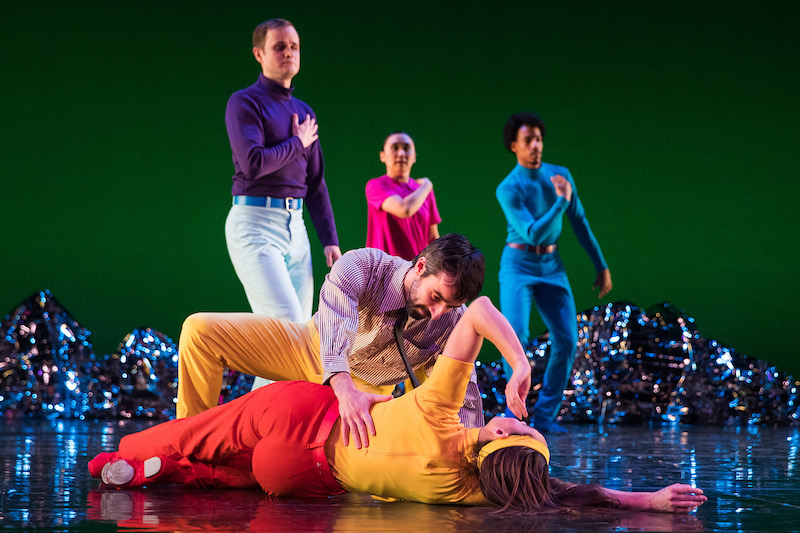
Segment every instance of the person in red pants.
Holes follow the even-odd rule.
[[[329,387],[308,382],[279,382],[188,418],[174,420],[123,438],[118,452],[101,454],[89,463],[90,472],[108,485],[125,488],[171,481],[197,486],[224,487],[261,486],[270,496],[325,497],[349,491],[420,502],[477,505],[493,505],[527,511],[556,506],[580,507],[597,506],[676,511],[689,511],[707,500],[700,490],[687,485],[673,485],[656,492],[627,493],[590,485],[574,485],[548,476],[549,450],[542,434],[514,418],[495,417],[483,428],[465,428],[457,418],[470,375],[484,337],[495,344],[505,359],[517,357],[522,348],[510,325],[486,297],[479,297],[467,308],[426,383],[401,397],[371,407],[377,433],[367,449],[344,445],[336,397]]]

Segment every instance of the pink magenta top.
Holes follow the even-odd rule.
[[[441,222],[433,190],[429,193],[419,211],[409,218],[400,218],[380,209],[383,202],[392,195],[399,195],[402,199],[420,187],[414,178],[405,183],[399,183],[385,175],[368,181],[365,190],[367,201],[367,230],[366,247],[376,248],[411,261],[429,242],[430,226]]]

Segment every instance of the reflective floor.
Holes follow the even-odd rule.
[[[553,475],[576,482],[597,482],[620,490],[649,490],[681,481],[703,488],[710,501],[690,515],[615,512],[568,515],[523,516],[493,513],[489,509],[374,502],[367,496],[350,495],[322,501],[292,499],[270,500],[257,490],[198,490],[172,486],[130,491],[101,490],[86,470],[86,462],[98,452],[112,450],[123,435],[149,426],[146,422],[102,422],[21,420],[0,422],[0,529],[12,531],[351,531],[394,532],[547,531],[800,531],[800,430],[787,428],[640,426],[616,426],[570,425],[570,435],[550,438]]]

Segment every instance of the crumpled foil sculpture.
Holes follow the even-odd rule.
[[[559,414],[558,420],[609,423],[653,421],[715,424],[730,423],[781,425],[800,425],[800,381],[782,373],[764,361],[742,355],[716,341],[701,337],[694,325],[694,319],[668,303],[657,304],[645,311],[628,302],[616,302],[578,314],[579,337],[577,353],[572,373]],[[483,394],[485,414],[490,417],[505,410],[505,379],[499,362],[478,367],[478,380]],[[549,354],[549,342],[546,335],[531,342],[526,351],[532,367],[532,391],[528,399],[528,410],[532,413]]]
[[[16,416],[35,413],[56,416],[62,414],[75,416],[82,412],[86,398],[80,376],[84,374],[93,357],[93,349],[89,339],[90,332],[73,319],[69,314],[48,291],[41,291],[28,298],[15,309],[0,326],[0,410],[4,416]]]
[[[800,383],[763,361],[752,359],[699,334],[691,317],[666,302],[645,310],[626,302],[617,302],[578,314],[579,347],[570,381],[559,415],[559,420],[610,423],[653,421],[697,423],[800,424]],[[169,337],[150,328],[131,331],[114,354],[96,357],[89,339],[90,332],[71,316],[46,289],[25,300],[0,325],[0,414],[5,417],[33,415],[91,418],[121,418],[144,417],[162,420],[175,417],[178,348]],[[478,364],[478,377],[487,417],[503,412],[505,405],[505,380],[500,363]],[[527,401],[532,414],[549,354],[549,343],[545,335],[533,341],[526,351],[532,367],[533,390]],[[220,396],[221,403],[244,394],[251,389],[252,377],[235,372],[226,372]]]
[[[177,389],[178,348],[168,336],[150,328],[139,328],[127,335],[114,354],[96,357],[89,339],[90,332],[76,321],[48,290],[44,290],[31,296],[19,305],[0,326],[0,415],[10,418],[25,415],[66,416],[80,418],[151,418],[162,420],[174,418]],[[220,397],[220,403],[249,392],[253,378],[236,372],[226,372]]]

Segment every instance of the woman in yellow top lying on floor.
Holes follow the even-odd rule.
[[[510,325],[486,297],[479,297],[468,308],[451,335],[428,380],[400,398],[372,405],[371,412],[376,432],[365,448],[347,444],[338,419],[338,403],[330,387],[306,382],[278,382],[191,417],[171,421],[123,438],[118,452],[100,454],[88,464],[91,473],[107,485],[125,488],[171,482],[204,487],[243,487],[259,485],[270,495],[327,497],[348,491],[426,503],[488,505],[530,512],[545,508],[593,506],[688,512],[707,501],[701,490],[687,485],[673,485],[655,492],[628,493],[591,485],[578,485],[548,477],[549,449],[541,433],[514,418],[494,417],[484,428],[464,428],[458,418],[468,380],[484,338],[492,341],[517,372],[527,372],[527,379],[518,380],[526,389],[530,387],[529,366],[520,364],[525,355]]]

